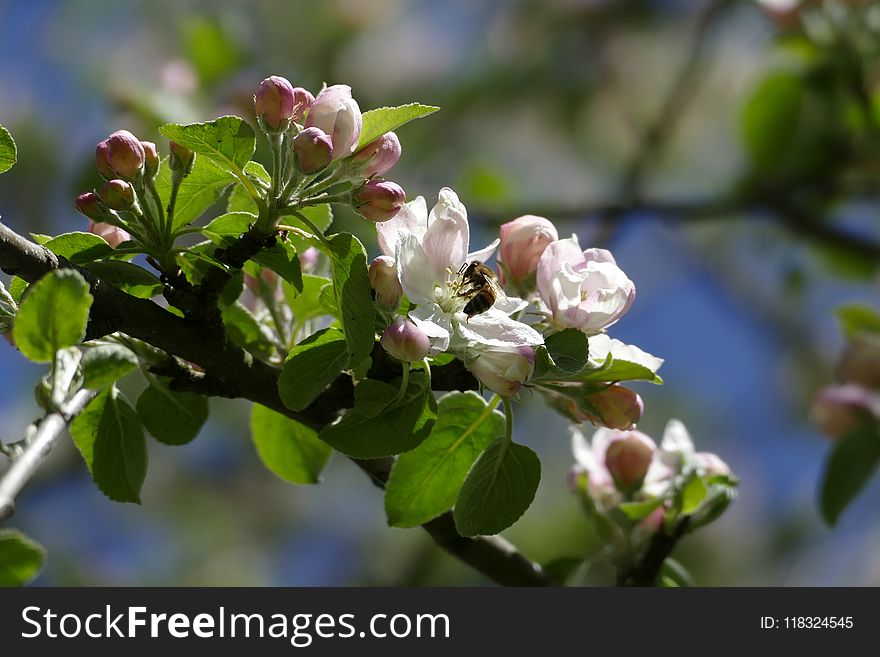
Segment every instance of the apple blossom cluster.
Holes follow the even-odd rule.
[[[487,389],[509,398],[530,382],[536,363],[535,348],[544,344],[544,335],[570,327],[597,338],[590,354],[600,363],[613,350],[625,349],[654,372],[663,361],[607,338],[603,332],[625,314],[635,298],[635,286],[616,263],[611,253],[603,249],[581,249],[576,236],[560,240],[555,226],[545,218],[527,215],[500,226],[500,237],[481,249],[470,250],[470,230],[465,206],[453,190],[444,187],[430,213],[422,196],[406,204],[393,219],[376,225],[380,255],[370,265],[370,282],[378,307],[393,315],[404,297],[409,310],[394,319],[383,342],[391,355],[410,362],[445,352],[458,356]],[[638,395],[621,386],[606,384],[591,388],[581,404],[572,403],[571,413],[580,414],[576,421],[588,419],[595,423],[627,429],[639,419],[644,405]],[[497,251],[497,278],[510,293],[497,288],[493,280],[484,283],[493,287],[488,308],[477,314],[465,312],[474,291],[467,292],[466,269],[470,263],[484,263]],[[523,318],[535,318],[530,326]],[[412,346],[403,346],[408,338]]]
[[[821,432],[833,440],[838,440],[861,430],[872,430],[880,435],[880,334],[865,331],[855,334],[849,341],[837,365],[836,374],[841,383],[823,388],[815,397],[812,408],[812,419]]]
[[[714,453],[696,451],[690,436],[682,421],[672,420],[667,423],[659,448],[652,438],[638,430],[597,429],[589,441],[577,427],[572,427],[571,444],[576,463],[569,472],[569,486],[577,493],[596,528],[612,548],[611,558],[621,566],[638,557],[648,541],[661,531],[671,534],[678,523],[685,523],[684,530],[691,531],[714,520],[724,510],[731,499],[736,482],[727,464]]]
[[[276,163],[271,192],[279,206],[314,205],[319,201],[349,204],[370,222],[384,222],[395,216],[405,202],[405,192],[398,184],[381,178],[400,160],[401,146],[395,133],[390,131],[359,147],[363,118],[359,107],[347,85],[330,85],[315,95],[279,76],[272,76],[262,81],[255,95],[255,113],[258,124],[269,137]],[[89,219],[88,231],[102,237],[114,248],[132,239],[162,262],[173,246],[176,227],[172,218],[163,216],[167,201],[157,189],[157,177],[163,165],[154,142],[140,140],[127,130],[119,130],[100,142],[96,148],[96,169],[105,181],[99,189],[80,194],[75,203],[77,210]],[[170,167],[173,195],[193,169],[196,153],[172,140],[169,144],[169,155],[164,165]],[[256,177],[251,182],[264,189],[269,182]]]

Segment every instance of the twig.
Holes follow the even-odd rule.
[[[14,514],[16,497],[49,454],[53,446],[69,424],[97,394],[90,390],[79,390],[59,411],[46,414],[40,422],[38,429],[22,451],[0,477],[0,521]]]
[[[663,564],[672,552],[680,539],[685,535],[689,525],[689,516],[684,516],[677,522],[669,533],[661,529],[655,533],[642,556],[633,567],[621,573],[618,578],[618,586],[647,587],[656,586],[658,577]]]
[[[277,381],[281,370],[253,358],[249,353],[222,338],[204,333],[200,324],[175,316],[151,301],[133,297],[103,282],[92,274],[19,235],[0,222],[0,268],[32,282],[54,269],[61,267],[77,269],[90,284],[93,301],[87,338],[92,339],[112,332],[121,332],[144,341],[183,360],[194,363],[204,370],[203,375],[173,359],[166,363],[163,373],[174,376],[174,385],[208,395],[244,398],[263,405],[317,430],[334,420],[339,412],[353,404],[353,388],[350,377],[340,376],[303,412],[295,412],[285,407],[278,394]],[[451,554],[500,584],[527,586],[556,584],[555,580],[537,565],[520,554],[507,542],[495,537],[463,538],[457,534],[451,514],[447,513],[423,526],[435,542]],[[435,389],[450,389],[454,386],[475,387],[476,383],[472,376],[456,363],[432,369],[432,384]],[[376,483],[387,479],[388,463],[368,462],[370,470],[358,461]],[[390,363],[374,352],[374,366],[370,373],[383,376]],[[398,366],[393,368],[393,376],[400,376]]]

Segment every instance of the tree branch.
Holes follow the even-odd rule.
[[[94,299],[87,336],[90,340],[117,331],[144,341],[183,360],[197,364],[205,373],[198,373],[173,358],[160,367],[163,373],[173,376],[175,386],[208,395],[243,398],[264,405],[318,431],[336,418],[340,411],[353,406],[353,387],[349,377],[341,376],[311,405],[302,412],[292,411],[283,405],[277,390],[278,369],[253,358],[251,354],[221,338],[205,334],[200,324],[175,316],[151,301],[133,297],[105,283],[86,270],[78,267],[22,237],[0,222],[0,269],[32,282],[58,267],[77,269],[89,281]],[[502,585],[535,586],[557,585],[556,581],[536,564],[522,556],[509,543],[497,537],[463,538],[457,534],[451,512],[422,526],[440,547]],[[432,383],[436,389],[445,384],[475,385],[473,378],[452,365],[432,369]],[[383,486],[390,470],[390,460],[355,461],[377,485]],[[381,375],[384,355],[380,349],[373,369]]]
[[[635,565],[622,573],[618,578],[618,586],[649,587],[656,586],[658,576],[663,565],[689,527],[689,516],[683,516],[675,525],[669,534],[663,528],[655,533],[645,551]]]
[[[14,514],[16,497],[52,450],[52,448],[69,424],[98,393],[88,390],[79,390],[59,411],[46,414],[42,419],[36,432],[29,440],[21,453],[15,457],[11,464],[0,477],[0,521]]]

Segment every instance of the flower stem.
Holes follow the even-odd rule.
[[[509,397],[504,397],[503,400],[506,424],[505,431],[505,447],[509,445],[512,441],[513,420],[512,406]]]
[[[408,387],[410,368],[410,363],[403,363],[402,377],[401,381],[401,385],[396,399],[394,405],[401,403],[405,396]]]

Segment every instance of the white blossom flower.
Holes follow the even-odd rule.
[[[556,241],[548,245],[541,256],[537,268],[537,288],[542,300],[549,309],[553,324],[560,328],[574,327],[590,334],[598,333],[616,322],[631,306],[635,297],[635,285],[617,265],[610,251],[602,249],[581,250],[577,238],[574,234],[571,238]]]
[[[408,299],[417,306],[409,315],[410,319],[431,338],[432,354],[449,350],[462,353],[472,344],[506,348],[543,345],[543,337],[529,326],[510,317],[512,313],[525,307],[525,302],[516,298],[499,297],[486,312],[469,317],[462,311],[469,299],[459,293],[460,271],[464,264],[475,261],[483,262],[494,253],[498,240],[476,252],[468,252],[470,237],[466,209],[452,189],[445,188],[440,191],[438,202],[429,213],[422,196],[404,206],[394,219],[377,225],[379,246],[385,255],[394,255],[399,281]]]

